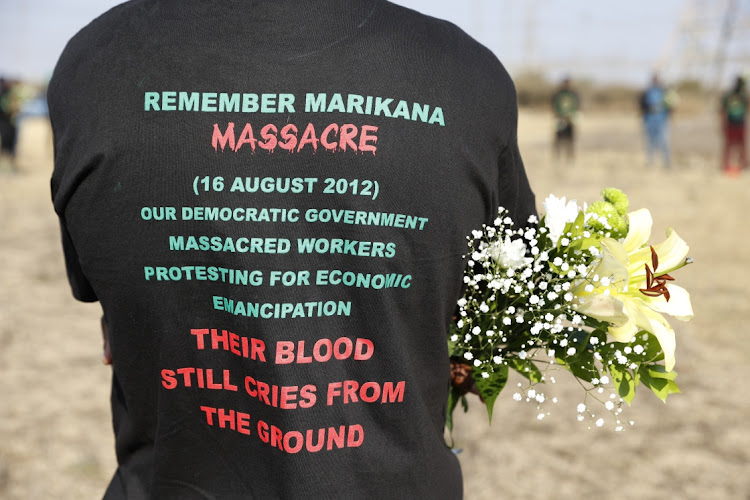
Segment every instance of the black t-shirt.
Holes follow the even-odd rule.
[[[467,234],[494,218],[500,204],[522,223],[534,212],[534,201],[516,144],[516,95],[510,77],[492,54],[453,25],[380,0],[323,0],[318,2],[173,0],[129,2],[113,9],[79,32],[65,48],[49,87],[50,112],[55,135],[54,206],[60,217],[70,283],[78,300],[101,302],[108,323],[113,357],[112,410],[119,466],[105,498],[459,498],[463,492],[458,462],[442,439],[449,378],[446,331],[461,290]]]

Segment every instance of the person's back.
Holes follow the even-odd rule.
[[[748,103],[747,96],[743,88],[739,89],[735,88],[724,94],[722,98],[722,108],[724,112],[724,117],[727,124],[736,125],[744,125],[746,121],[747,109]]]
[[[379,0],[324,0],[314,4],[288,1],[225,2],[175,1],[134,1],[110,11],[75,37],[64,52],[49,88],[50,113],[56,138],[56,166],[51,185],[56,209],[61,218],[70,281],[77,299],[101,301],[108,324],[113,360],[112,405],[119,467],[105,498],[458,498],[462,489],[458,461],[442,441],[449,376],[445,333],[460,293],[467,233],[492,220],[502,204],[522,223],[535,208],[516,145],[516,102],[512,83],[496,58],[453,26]]]
[[[641,100],[641,106],[643,114],[646,120],[657,121],[661,122],[666,120],[668,116],[668,110],[665,99],[665,90],[659,84],[654,84],[646,89],[642,95]]]

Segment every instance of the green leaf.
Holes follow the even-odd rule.
[[[663,360],[664,358],[664,354],[661,346],[657,338],[651,333],[647,333],[648,337],[645,348],[644,357],[645,359],[654,361]],[[638,337],[642,338],[642,335],[646,332],[639,332]]]
[[[670,380],[674,380],[677,376],[677,372],[673,371],[667,371],[663,365],[653,365],[648,367],[648,373],[652,378],[656,378]]]
[[[637,381],[629,371],[620,369],[614,365],[609,365],[609,370],[616,389],[621,398],[630,404],[635,396],[635,389]]]
[[[461,401],[461,405],[465,413],[468,412],[469,407],[468,405],[468,401],[465,394],[463,396],[462,394],[460,401]]]
[[[507,382],[509,370],[507,365],[495,366],[495,371],[490,373],[488,378],[482,378],[480,370],[472,370],[471,375],[479,391],[480,395],[486,406],[490,423],[491,423],[493,408],[495,401]]]
[[[541,372],[531,360],[523,360],[516,358],[509,361],[511,368],[533,383],[540,383],[542,380],[542,376]]]
[[[573,238],[574,237],[582,234],[584,230],[584,225],[585,215],[583,211],[579,211],[577,217],[573,222],[566,224],[565,228],[563,232],[563,236],[567,237],[567,233],[571,233]],[[560,241],[558,241],[558,250],[562,245]]]
[[[658,370],[653,370],[657,365],[639,373],[640,375],[640,379],[645,386],[650,388],[658,398],[665,402],[669,394],[680,393],[679,388],[673,378],[668,378],[654,377],[652,373],[660,374]],[[665,372],[663,373],[673,374],[676,376],[676,372]]]
[[[583,351],[569,357],[557,356],[556,359],[557,363],[565,367],[577,378],[590,382],[595,378],[600,378],[600,373],[596,366],[593,352],[587,351]]]
[[[463,395],[459,389],[451,385],[448,396],[447,408],[446,413],[446,426],[451,434],[453,429],[453,413],[460,400],[464,399]],[[465,412],[467,408],[465,405]]]

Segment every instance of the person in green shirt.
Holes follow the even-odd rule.
[[[746,80],[741,76],[736,78],[734,86],[721,97],[721,116],[724,140],[722,163],[724,171],[728,173],[734,173],[739,170],[747,168],[747,159],[745,141],[745,126],[748,107],[748,99],[746,89]],[[738,156],[739,167],[733,165],[731,160],[733,152]]]
[[[558,89],[552,97],[552,107],[556,120],[554,144],[554,150],[556,158],[560,158],[564,151],[568,161],[573,161],[575,150],[574,144],[575,136],[574,127],[578,114],[580,106],[580,101],[577,93],[571,87],[570,79],[566,77],[561,83]]]

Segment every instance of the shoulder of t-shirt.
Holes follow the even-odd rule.
[[[67,43],[56,65],[53,76],[61,77],[75,70],[78,65],[83,61],[89,60],[116,38],[117,34],[133,22],[133,14],[137,12],[143,12],[147,7],[149,0],[131,0],[114,7],[99,16],[77,32]],[[53,80],[50,85],[54,84]]]

